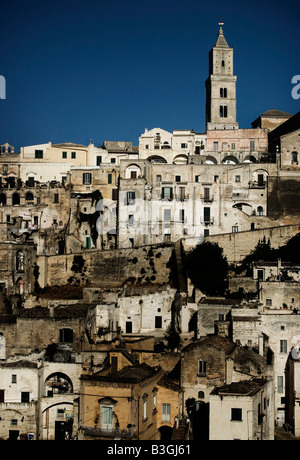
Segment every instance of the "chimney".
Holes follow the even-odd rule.
[[[231,358],[226,359],[225,367],[226,365],[225,372],[225,383],[227,384],[231,384],[233,381],[233,360],[232,358]]]

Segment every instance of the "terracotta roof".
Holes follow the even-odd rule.
[[[35,362],[24,360],[18,360],[20,361],[10,362],[6,362],[0,363],[0,367],[5,368],[37,368],[37,363]]]
[[[273,108],[269,110],[260,115],[260,116],[269,117],[277,117],[282,118],[291,117],[292,115],[292,114]]]
[[[144,364],[134,366],[130,366],[126,367],[115,373],[111,373],[107,375],[101,375],[97,374],[91,375],[82,375],[81,378],[83,380],[92,380],[102,382],[109,382],[130,383],[134,384],[146,380],[159,373],[161,369],[159,368],[154,368]]]
[[[212,346],[218,349],[222,350],[226,353],[230,353],[234,350],[236,346],[229,338],[216,335],[214,336],[209,336],[201,338],[190,344],[185,347],[185,348],[181,351],[186,352],[194,348],[204,346]]]
[[[256,379],[252,380],[247,380],[238,382],[234,382],[215,389],[210,394],[235,395],[248,395],[250,396],[256,393],[261,387],[268,382],[264,379]]]

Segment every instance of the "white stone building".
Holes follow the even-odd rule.
[[[210,409],[209,440],[274,440],[274,417],[273,384],[272,380],[260,379],[255,379],[242,381],[229,384],[214,389],[209,397]]]

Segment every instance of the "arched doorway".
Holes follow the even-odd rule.
[[[173,430],[171,427],[167,426],[162,426],[157,430],[160,432],[161,440],[162,442],[166,443],[171,441],[172,437]]]

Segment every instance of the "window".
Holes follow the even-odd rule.
[[[216,153],[218,150],[218,142],[216,141],[214,142],[213,143],[213,149]]]
[[[235,150],[236,148],[236,144],[235,143],[231,143],[231,150]]]
[[[209,229],[204,229],[204,238],[209,236]]]
[[[175,176],[175,181],[177,182],[181,182],[181,176],[177,176],[179,175]]]
[[[12,374],[11,384],[12,383],[17,383],[17,375],[16,374]]]
[[[198,399],[204,399],[205,397],[205,393],[203,391],[199,391],[198,394]]]
[[[154,388],[153,391],[153,410],[155,413],[157,406],[157,390],[158,392],[157,388]]]
[[[170,222],[171,220],[171,209],[164,209],[164,222]]]
[[[227,106],[220,106],[220,117],[223,118],[223,117],[226,118],[227,116]]]
[[[287,340],[280,340],[280,353],[287,353]]]
[[[227,88],[220,88],[220,98],[227,98]]]
[[[17,426],[18,424],[18,420],[16,419],[11,419],[11,426]]]
[[[3,175],[7,175],[8,171],[8,166],[9,165],[5,164],[3,166]]]
[[[112,189],[112,200],[117,201],[118,199],[118,189]]]
[[[116,162],[116,158],[111,158],[111,164],[115,164]]]
[[[0,403],[4,403],[5,399],[4,394],[5,396],[5,391],[4,389],[0,389]]]
[[[128,224],[129,226],[133,226],[134,224],[134,215],[129,215],[128,220]]]
[[[257,211],[257,215],[259,216],[263,216],[263,207],[262,206],[258,206]]]
[[[68,328],[63,328],[65,329],[60,329],[60,343],[72,343],[73,341],[73,330]]]
[[[203,208],[204,222],[206,223],[210,222],[211,219],[210,214],[210,209],[209,207],[205,207]]]
[[[101,165],[102,161],[102,156],[97,156],[96,159],[96,165],[99,166]]]
[[[265,277],[265,270],[263,269],[258,269],[257,272],[257,277],[259,281],[264,281]]]
[[[268,307],[272,306],[272,298],[267,298],[266,301],[266,306],[270,306]]]
[[[223,59],[221,64],[223,68],[225,65],[225,61]]]
[[[108,176],[108,184],[112,184],[112,174],[110,173],[109,172],[107,178]]]
[[[29,403],[30,401],[30,393],[28,392],[21,392],[21,402],[24,403]]]
[[[293,151],[292,154],[292,163],[297,163],[298,161],[298,153],[295,151]]]
[[[278,376],[277,379],[277,392],[279,393],[283,393],[283,376]]]
[[[162,193],[161,197],[162,199],[171,200],[173,199],[173,188],[171,187],[163,187],[162,189]]]
[[[238,231],[238,226],[234,225],[236,226],[232,226],[232,233],[237,233]]]
[[[232,408],[231,411],[231,421],[242,421],[242,409],[240,408]]]
[[[101,428],[104,430],[112,430],[113,428],[113,412],[114,406],[112,405],[101,404],[100,407],[100,420]]]
[[[92,174],[90,173],[83,173],[83,184],[86,185],[90,185],[92,180]]]
[[[132,333],[132,323],[131,321],[127,321],[125,326],[126,332],[127,333]]]
[[[180,210],[179,211],[179,219],[180,223],[184,223],[185,220],[184,209]]]
[[[209,201],[210,199],[210,188],[204,188],[204,201]]]
[[[242,180],[241,179],[240,175],[236,175],[235,178],[235,182],[239,182],[238,183]]]
[[[162,316],[155,316],[155,329],[161,329],[162,327]]]
[[[206,375],[207,363],[206,361],[200,360],[198,362],[198,374],[201,375]]]
[[[181,148],[187,148],[187,144],[185,143],[181,143]]]
[[[54,203],[59,203],[59,195],[60,194],[56,193],[54,195]]]
[[[264,186],[264,175],[262,174],[258,174],[258,186]]]
[[[43,150],[35,150],[35,158],[38,159],[42,159],[43,157]]]
[[[126,205],[134,205],[135,203],[135,193],[134,191],[130,191],[126,193],[126,197],[125,202]]]
[[[165,422],[170,422],[171,420],[171,407],[169,403],[163,403],[162,406],[162,421]]]
[[[156,182],[161,182],[162,178],[162,176],[160,175],[156,175]]]
[[[76,159],[76,152],[71,152],[71,157],[72,159]]]
[[[62,154],[62,158],[65,159],[67,158],[67,152],[63,151]]]
[[[250,151],[254,151],[255,149],[255,141],[254,140],[250,140]]]
[[[143,418],[144,420],[147,419],[147,403],[148,395],[144,395],[143,398]]]

